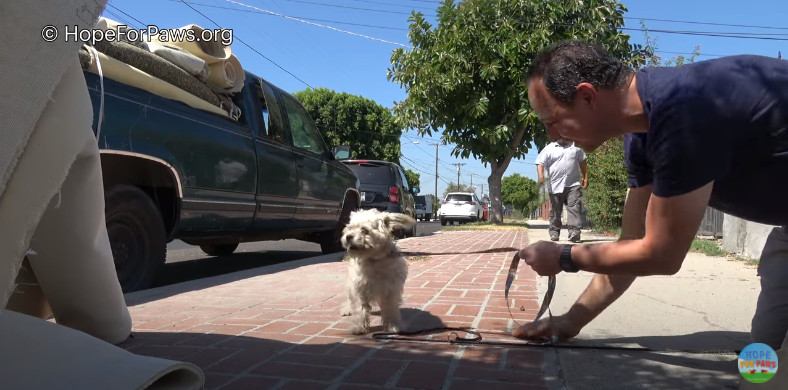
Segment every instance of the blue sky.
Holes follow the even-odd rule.
[[[407,20],[409,11],[415,9],[424,13],[431,20],[438,2],[434,0],[231,0],[185,0],[223,27],[233,29],[235,35],[293,74],[313,87],[323,87],[368,97],[387,107],[406,96],[404,90],[385,79],[391,52],[396,47],[395,43],[408,45]],[[626,27],[640,30],[641,19],[664,19],[779,28],[763,28],[682,23],[646,20],[649,29],[735,33],[754,33],[783,40],[765,40],[730,38],[650,32],[662,57],[670,58],[680,53],[690,53],[698,45],[701,52],[700,60],[735,54],[755,54],[775,56],[779,50],[788,56],[788,3],[776,0],[751,2],[710,0],[633,0],[623,2],[628,9]],[[177,0],[110,0],[105,16],[138,25],[134,19],[163,28],[177,27],[192,23],[211,28],[213,24]],[[422,193],[434,193],[435,147],[427,144],[438,139],[423,139],[413,132],[406,132],[401,139],[404,167],[421,172]],[[234,42],[233,50],[245,68],[288,91],[294,92],[306,88],[305,84],[238,42]],[[439,147],[439,176],[438,193],[442,193],[448,181],[457,182],[457,169],[451,164],[463,162],[461,180],[462,184],[485,183],[490,170],[475,159],[461,160],[450,156],[451,145]],[[513,161],[505,175],[517,173],[534,178],[536,174],[533,163],[538,151],[534,150],[522,159]],[[369,36],[365,38],[275,16],[260,14],[263,10],[308,19],[312,22]],[[639,31],[627,31],[633,43],[644,43],[644,34]],[[240,12],[217,7],[244,9],[257,12]],[[239,2],[256,8],[245,8]],[[376,38],[391,42],[387,43],[369,38]]]

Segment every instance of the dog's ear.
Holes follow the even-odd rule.
[[[416,223],[414,219],[407,215],[400,213],[385,213],[383,219],[383,223],[385,227],[391,231],[398,229],[407,230],[411,229]]]

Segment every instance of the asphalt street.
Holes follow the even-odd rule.
[[[233,255],[216,257],[207,255],[198,247],[177,240],[170,243],[167,250],[167,260],[154,283],[154,287],[166,285],[238,271],[321,255],[321,250],[318,244],[297,240],[263,241],[241,244]],[[418,223],[417,232],[418,236],[430,235],[441,228],[440,224],[436,221]]]

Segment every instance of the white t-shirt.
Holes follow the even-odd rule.
[[[586,156],[582,149],[578,148],[574,144],[564,147],[556,142],[552,142],[545,147],[539,154],[537,158],[536,163],[543,166],[546,179],[550,184],[548,187],[549,193],[562,193],[566,187],[580,186],[581,175],[580,163],[586,159]]]

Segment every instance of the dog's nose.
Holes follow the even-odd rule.
[[[352,241],[354,238],[354,236],[350,234],[349,234],[344,237],[346,237],[346,241]]]

